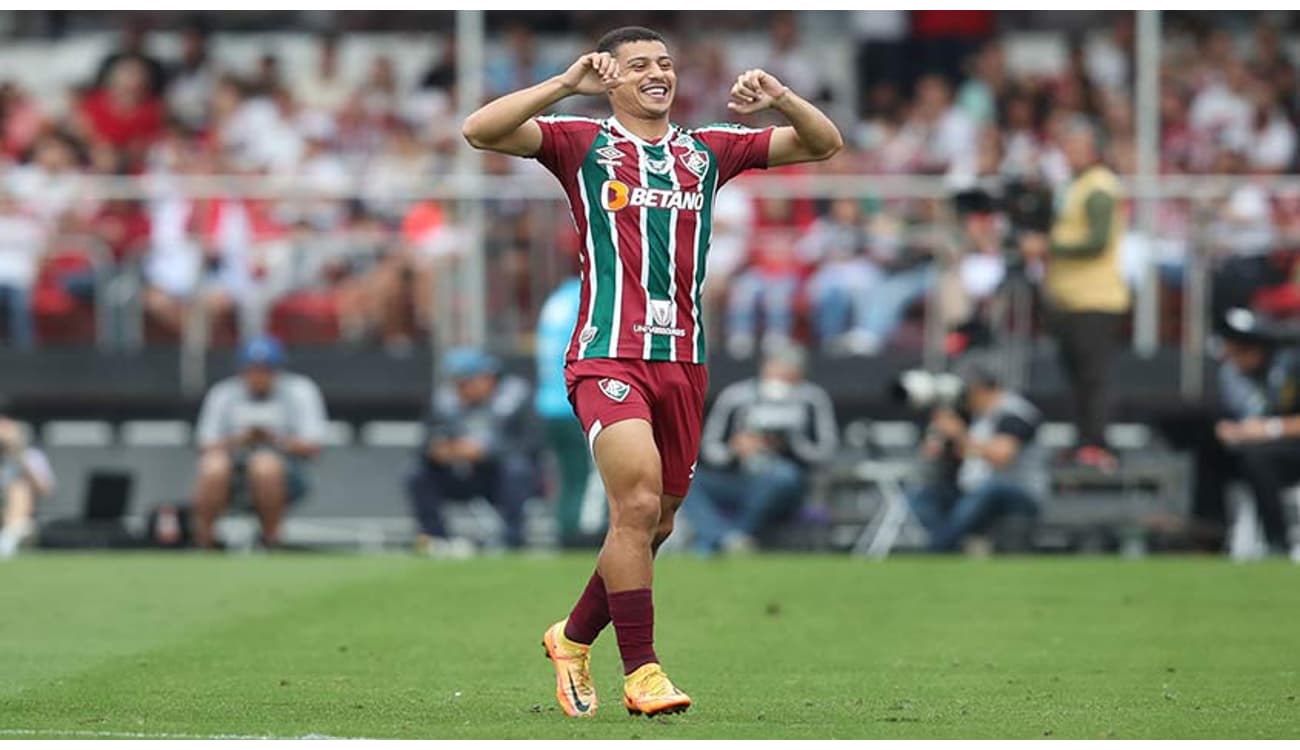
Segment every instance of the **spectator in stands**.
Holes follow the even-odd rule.
[[[45,118],[39,103],[24,88],[13,82],[0,80],[0,169],[10,160],[19,158],[28,151],[46,126]]]
[[[832,400],[823,388],[805,379],[805,357],[802,349],[790,344],[766,355],[759,376],[730,385],[720,393],[703,426],[701,452],[704,467],[697,471],[682,511],[694,532],[694,549],[705,556],[720,551],[739,552],[755,548],[755,535],[796,513],[804,497],[810,472],[835,456],[838,431]]]
[[[200,452],[194,496],[195,540],[200,547],[215,547],[214,523],[232,504],[251,505],[261,522],[261,543],[272,548],[280,544],[281,522],[290,504],[302,498],[307,490],[306,463],[317,455],[325,437],[326,415],[321,389],[308,377],[283,370],[286,355],[280,343],[272,337],[257,337],[244,344],[239,359],[241,372],[214,385],[204,397],[195,434]]]
[[[1277,236],[1270,191],[1254,181],[1244,181],[1236,186],[1220,206],[1208,229],[1210,243],[1216,257],[1212,271],[1211,294],[1211,320],[1222,320],[1228,309],[1236,307],[1250,307],[1257,291],[1264,287],[1284,281],[1284,275],[1273,262],[1271,254],[1275,247]],[[1249,174],[1245,144],[1222,149],[1217,158],[1216,174]]]
[[[727,313],[727,351],[734,358],[748,358],[754,354],[760,307],[764,321],[763,351],[782,347],[792,339],[794,323],[794,298],[803,277],[803,265],[794,248],[801,229],[812,217],[800,216],[803,202],[784,198],[762,198],[757,201],[757,220],[749,251],[748,267],[736,276],[731,284]]]
[[[816,269],[808,280],[808,295],[813,307],[814,325],[819,343],[828,351],[850,351],[856,339],[849,331],[851,316],[861,319],[861,314],[854,315],[857,310],[866,306],[868,298],[882,277],[881,267],[869,252],[871,248],[860,203],[853,199],[838,199],[832,202],[829,213],[815,221],[797,243],[796,250],[804,263]]]
[[[11,171],[8,182],[12,194],[21,201],[23,207],[41,218],[54,231],[61,229],[74,217],[82,213],[79,203],[81,192],[81,156],[76,143],[69,135],[61,131],[53,131],[42,135],[35,141],[29,160]]]
[[[998,103],[1003,97],[1007,85],[1004,54],[1000,42],[994,40],[986,43],[969,61],[970,73],[958,90],[955,99],[955,106],[979,127],[996,121]]]
[[[352,92],[352,84],[345,77],[339,65],[339,37],[335,34],[324,34],[319,37],[316,66],[300,83],[296,90],[297,97],[307,109],[319,112],[334,112],[340,109]]]
[[[1274,85],[1261,81],[1255,87],[1251,95],[1254,106],[1254,112],[1249,131],[1240,136],[1247,151],[1251,168],[1257,173],[1283,173],[1290,170],[1295,160],[1297,135],[1295,127],[1283,107],[1280,92]]]
[[[128,20],[122,29],[118,48],[101,61],[94,79],[95,87],[106,87],[118,62],[126,60],[139,64],[144,72],[144,81],[148,96],[156,97],[162,94],[166,78],[166,71],[162,63],[146,50],[146,34],[147,30],[143,24]]]
[[[133,166],[139,163],[150,144],[163,133],[165,108],[162,101],[150,91],[148,68],[140,60],[130,57],[115,62],[109,70],[105,84],[88,94],[80,103],[77,115],[77,131],[90,145],[105,144],[118,152]]]
[[[1119,337],[1119,327],[1129,306],[1130,293],[1120,271],[1119,244],[1123,233],[1118,179],[1101,160],[1099,137],[1093,126],[1085,120],[1075,120],[1066,129],[1063,149],[1075,174],[1062,199],[1050,236],[1035,232],[1022,233],[1022,250],[1027,258],[1046,263],[1045,292],[1050,326],[1056,338],[1064,370],[1071,383],[1079,441],[1073,460],[1106,471],[1114,471],[1118,461],[1106,447],[1104,431],[1108,420],[1110,372]]]
[[[41,450],[29,444],[24,431],[18,423],[0,415],[0,505],[3,509],[3,524],[0,528],[0,560],[12,558],[23,544],[36,532],[35,513],[36,502],[53,493],[55,478],[47,458]]]
[[[932,464],[925,484],[909,494],[910,506],[930,535],[929,549],[936,552],[958,551],[969,535],[987,533],[1004,516],[1036,516],[1038,498],[1045,487],[1042,461],[1033,439],[1042,419],[1039,410],[1022,396],[1004,387],[993,365],[973,354],[957,369],[965,390],[960,407],[942,403],[934,409],[922,448],[922,456]],[[969,420],[959,413],[967,410]]]
[[[773,11],[768,24],[768,46],[751,67],[760,67],[769,72],[794,90],[803,92],[811,100],[822,100],[827,98],[818,68],[812,61],[808,50],[801,46],[799,35],[799,19],[793,11]]]
[[[31,308],[32,293],[48,241],[48,226],[32,209],[23,207],[11,193],[7,186],[0,184],[0,315],[6,322],[5,332],[7,341],[11,347],[25,351],[33,350],[35,343],[35,329]]]
[[[170,115],[191,129],[199,129],[206,123],[209,103],[217,78],[210,59],[206,30],[198,26],[189,26],[182,31],[182,47],[181,58],[170,71],[166,92],[166,101]]]
[[[456,63],[456,47],[454,38],[446,35],[440,35],[437,40],[438,55],[419,80],[419,89],[435,90],[448,93],[455,89],[457,72]]]
[[[397,117],[404,93],[398,80],[396,67],[391,56],[381,53],[373,58],[367,75],[356,93],[362,109],[372,121],[383,123],[385,127]]]
[[[543,423],[547,444],[554,459],[559,479],[555,504],[561,547],[599,546],[605,528],[590,523],[584,530],[583,510],[589,484],[600,481],[592,473],[593,468],[587,438],[575,417],[569,400],[564,369],[565,357],[577,319],[580,303],[580,279],[571,277],[561,283],[546,300],[539,315],[536,352],[537,379],[536,410]]]
[[[536,449],[529,385],[519,377],[501,374],[497,359],[479,350],[465,348],[448,351],[442,362],[442,371],[451,382],[435,391],[426,423],[426,437],[417,460],[417,468],[407,481],[408,493],[420,531],[417,550],[433,556],[462,556],[473,551],[467,540],[449,539],[441,510],[447,501],[483,498],[495,507],[505,522],[505,544],[512,549],[521,547],[524,540],[524,503],[537,492]]]
[[[945,79],[938,75],[924,75],[918,81],[912,114],[904,125],[902,137],[915,140],[919,147],[912,168],[916,171],[929,174],[941,174],[947,171],[956,159],[976,151],[978,130],[976,123],[963,111],[952,104],[951,88]]]
[[[536,40],[530,28],[524,23],[514,22],[505,30],[504,44],[489,46],[484,74],[485,94],[491,98],[532,85],[538,81],[545,80],[560,72],[560,67],[542,57],[537,48]]]
[[[1231,309],[1222,320],[1223,358],[1218,371],[1220,419],[1215,426],[1216,443],[1207,446],[1196,458],[1197,504],[1210,515],[1222,518],[1224,488],[1228,480],[1239,478],[1249,485],[1270,551],[1285,555],[1288,542],[1282,495],[1286,489],[1300,481],[1300,373],[1300,349],[1287,345],[1273,324],[1242,308]],[[1215,508],[1204,507],[1210,501],[1217,503]]]
[[[711,337],[722,340],[723,332],[721,324],[725,317],[725,307],[731,291],[732,279],[745,264],[753,233],[756,210],[755,202],[742,177],[730,182],[717,192],[713,209],[713,232],[706,260],[708,283],[704,285],[704,322]]]

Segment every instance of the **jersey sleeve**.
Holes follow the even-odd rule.
[[[599,131],[600,125],[598,121],[581,118],[572,118],[560,116],[542,116],[535,119],[542,132],[542,142],[541,147],[535,158],[552,173],[561,178],[571,177],[576,172]]]
[[[766,169],[768,165],[768,155],[772,134],[775,128],[753,129],[732,125],[713,125],[695,131],[695,136],[711,150],[718,161],[719,179],[719,187],[748,169]]]

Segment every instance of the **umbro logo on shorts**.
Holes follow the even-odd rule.
[[[615,401],[620,402],[624,401],[630,392],[630,386],[622,381],[610,378],[605,378],[598,381],[598,386],[607,397]]]

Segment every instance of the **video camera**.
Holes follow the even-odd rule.
[[[952,373],[934,373],[923,370],[909,370],[901,373],[890,385],[890,395],[896,402],[905,404],[918,411],[931,409],[937,406],[942,406],[957,409],[964,403],[966,384],[960,376]]]
[[[1025,231],[1049,232],[1054,220],[1054,197],[1050,188],[1035,180],[1012,178],[983,180],[975,186],[958,192],[953,195],[954,208],[961,214],[974,213],[1001,213],[1007,217],[1013,235]]]

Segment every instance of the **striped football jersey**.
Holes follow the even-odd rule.
[[[566,192],[581,241],[582,282],[579,316],[565,359],[618,358],[703,363],[706,353],[701,316],[701,300],[712,223],[711,212],[717,189],[748,168],[765,168],[772,129],[754,130],[732,125],[716,125],[690,130],[671,125],[666,136],[652,144],[625,130],[614,117],[604,120],[562,116],[537,117],[543,143],[536,158],[558,178]]]

